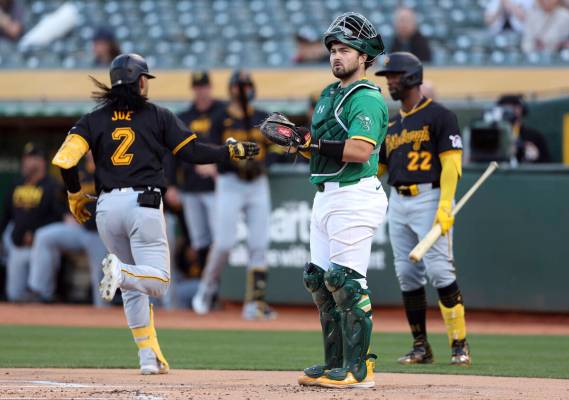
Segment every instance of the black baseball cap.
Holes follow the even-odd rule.
[[[209,72],[205,70],[201,70],[203,71],[196,71],[191,74],[191,85],[192,87],[199,86],[203,86],[210,85],[211,83]]]
[[[22,157],[27,156],[37,156],[45,158],[46,157],[46,153],[44,149],[36,143],[32,142],[29,142],[24,145],[22,153]]]
[[[501,96],[500,96],[496,103],[499,105],[509,104],[516,105],[523,105],[523,95],[521,94],[506,94]]]
[[[524,98],[524,94],[504,94],[498,98],[496,104],[500,106],[508,105],[517,106],[521,107],[523,116],[527,116],[529,110]]]

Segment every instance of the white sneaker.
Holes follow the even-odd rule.
[[[102,262],[104,276],[100,283],[99,287],[99,291],[102,297],[105,301],[110,302],[113,300],[115,293],[119,286],[121,282],[122,274],[121,276],[120,262],[116,255],[112,254],[108,254]]]
[[[139,356],[140,367],[140,371],[141,375],[151,375],[164,374],[168,373],[168,368],[159,361],[151,348],[146,348],[144,349],[140,349],[138,354]]]
[[[200,315],[205,315],[209,313],[211,309],[212,299],[213,296],[204,291],[200,287],[192,299],[192,308],[194,312]]]
[[[246,320],[272,320],[277,318],[277,312],[272,309],[266,302],[262,301],[252,301],[244,304],[242,312],[242,318]]]

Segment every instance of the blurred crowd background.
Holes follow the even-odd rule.
[[[548,164],[560,168],[569,162],[569,0],[122,0],[0,0],[0,81],[7,92],[0,93],[0,169],[3,243],[2,264],[7,264],[10,251],[24,253],[25,269],[44,268],[46,257],[51,257],[52,283],[45,297],[32,291],[19,301],[59,301],[103,303],[96,300],[95,282],[98,274],[84,267],[93,263],[93,237],[81,236],[85,242],[74,249],[38,241],[36,232],[52,224],[75,224],[67,212],[63,190],[54,188],[48,217],[28,234],[22,231],[14,244],[14,181],[32,172],[41,178],[51,175],[55,186],[61,183],[48,162],[62,139],[77,118],[92,107],[88,91],[77,96],[72,86],[91,73],[106,77],[106,68],[117,54],[131,52],[143,55],[157,76],[167,76],[167,81],[157,79],[151,92],[162,85],[178,86],[156,101],[183,115],[194,106],[207,108],[215,101],[229,101],[228,78],[232,70],[250,70],[251,85],[262,94],[266,86],[279,87],[278,79],[317,76],[330,80],[327,52],[320,38],[332,20],[344,11],[362,12],[376,27],[390,51],[408,51],[422,59],[427,77],[422,91],[457,112],[466,143],[465,161],[473,163],[498,160],[513,168]],[[173,263],[178,287],[161,303],[171,307],[188,307],[205,262],[199,248],[192,246],[182,195],[193,191],[188,173],[215,180],[215,169],[189,172],[174,166],[166,199]],[[274,89],[257,98],[254,107],[260,111],[285,111],[298,124],[308,125],[317,92],[308,87],[291,97]],[[521,73],[519,84],[511,83],[507,92],[483,92],[472,95],[461,86],[474,86],[488,68],[512,82],[512,73]],[[306,170],[305,162],[274,149],[266,161],[268,170]],[[449,76],[460,94],[455,96],[437,86]],[[34,247],[41,245],[62,250],[47,255]],[[56,88],[48,82],[55,75],[59,80]],[[0,299],[7,299],[3,283],[0,289]],[[397,112],[397,104],[389,100],[390,111]],[[96,233],[94,226],[81,229]],[[481,75],[470,75],[474,67]],[[73,95],[59,95],[59,90]],[[0,278],[6,270],[0,267]]]
[[[333,18],[345,10],[357,10],[368,17],[381,34],[390,51],[411,49],[422,61],[436,65],[517,65],[524,62],[533,65],[569,62],[569,13],[567,0],[271,0],[133,0],[109,1],[1,0],[0,5],[0,30],[3,39],[0,43],[0,68],[82,68],[107,65],[118,51],[142,53],[146,56],[151,68],[278,67],[326,62],[326,54],[320,43],[320,36]]]

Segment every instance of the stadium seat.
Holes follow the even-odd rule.
[[[157,67],[167,68],[210,67],[234,67],[237,61],[245,61],[253,67],[289,65],[295,53],[294,37],[300,29],[308,27],[319,34],[324,31],[334,17],[345,11],[356,10],[366,14],[382,35],[386,44],[393,40],[393,12],[400,4],[415,8],[422,33],[430,40],[433,51],[433,64],[513,64],[524,62],[532,64],[565,63],[569,60],[569,51],[563,51],[558,55],[522,55],[519,35],[508,33],[489,36],[484,21],[484,8],[488,0],[229,0],[75,0],[82,21],[71,33],[33,54],[16,54],[16,45],[0,39],[0,68],[82,68],[90,58],[91,42],[95,30],[103,26],[113,30],[124,51],[136,51],[153,57]],[[59,0],[27,0],[26,27],[34,27],[41,18],[61,5]]]

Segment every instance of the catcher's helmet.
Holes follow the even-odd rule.
[[[388,54],[385,58],[384,66],[374,74],[377,76],[384,76],[389,73],[402,73],[401,80],[400,79],[401,85],[405,88],[410,88],[416,86],[421,85],[423,81],[423,67],[421,61],[413,54],[406,52],[396,52]]]
[[[370,63],[379,55],[384,53],[384,45],[381,37],[377,32],[374,27],[363,15],[352,12],[348,12],[337,17],[332,23],[324,34],[323,40],[326,47],[329,51],[334,41],[338,41],[368,55]]]
[[[138,54],[131,53],[129,54],[122,54],[114,58],[110,67],[110,78],[112,87],[137,82],[139,77],[143,75],[151,79],[156,77],[150,74],[146,60]]]

